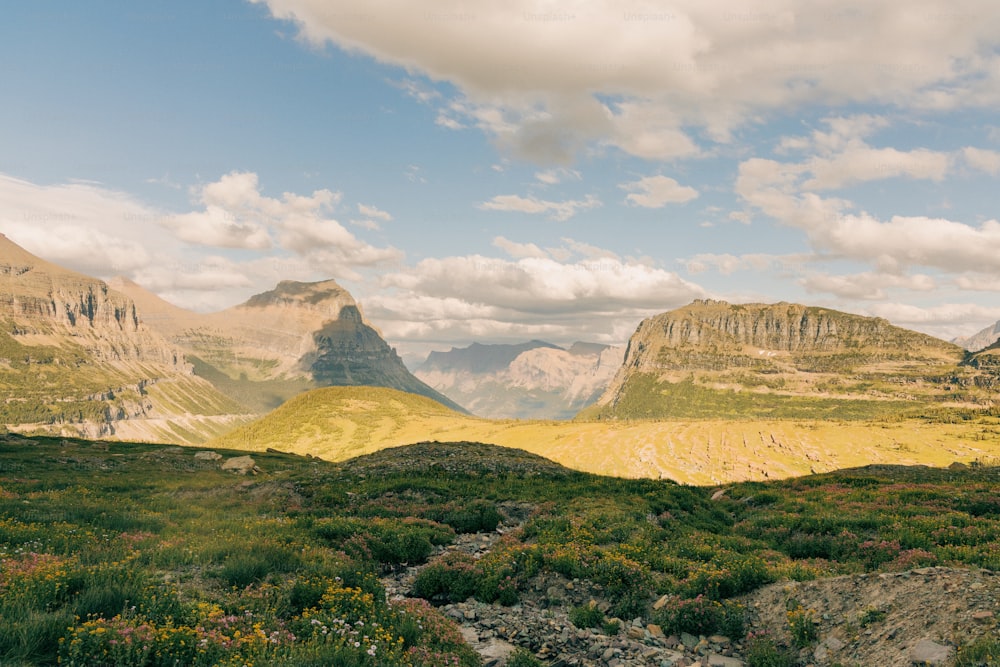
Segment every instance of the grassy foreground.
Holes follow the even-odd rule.
[[[261,450],[271,448],[338,461],[392,447],[426,440],[486,442],[536,453],[577,470],[633,478],[663,478],[691,484],[714,484],[748,480],[778,479],[877,463],[944,467],[956,461],[1000,459],[1000,419],[971,412],[952,412],[927,419],[864,421],[807,420],[695,419],[659,421],[585,421],[561,422],[477,419],[456,413],[428,399],[388,389],[369,387],[335,387],[315,390],[296,397],[265,417],[240,427],[209,443],[214,446]]]
[[[377,575],[402,563],[419,564],[458,533],[492,530],[513,507],[527,516],[522,527],[507,534],[479,561],[456,553],[423,569],[415,584],[416,593],[433,601],[474,598],[509,605],[517,602],[540,573],[554,573],[595,583],[610,605],[606,618],[582,607],[570,616],[580,625],[599,623],[610,633],[619,629],[610,618],[650,617],[668,632],[739,635],[747,630],[737,596],[775,580],[946,564],[1000,569],[1000,469],[977,465],[960,470],[872,467],[767,483],[731,484],[724,493],[657,480],[602,477],[571,470],[525,452],[472,443],[428,443],[388,450],[340,464],[284,454],[253,454],[261,473],[247,478],[220,470],[218,461],[195,457],[193,448],[10,437],[0,443],[0,665],[297,665],[407,667],[480,664],[450,621],[422,600],[387,601]],[[654,611],[651,603],[666,593],[670,601]],[[243,453],[219,450],[225,458]]]

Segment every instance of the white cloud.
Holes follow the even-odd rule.
[[[518,259],[530,257],[542,258],[549,257],[549,253],[542,249],[533,243],[518,243],[499,236],[494,238],[493,243],[494,246],[503,250],[511,257]]]
[[[411,75],[452,84],[458,91],[452,100],[428,100],[448,108],[448,118],[478,126],[513,151],[540,161],[564,162],[587,145],[609,145],[639,157],[659,160],[698,154],[689,129],[700,129],[715,141],[728,141],[733,129],[770,111],[788,112],[809,105],[847,106],[867,103],[906,108],[951,109],[961,105],[995,106],[1000,99],[1000,76],[995,49],[1000,38],[995,11],[980,0],[918,0],[903,6],[889,0],[821,0],[805,5],[795,0],[760,0],[751,7],[733,0],[713,0],[654,8],[636,1],[603,0],[556,10],[539,0],[511,0],[501,5],[469,5],[462,0],[439,0],[432,8],[399,0],[387,0],[374,7],[364,0],[253,0],[267,5],[274,17],[294,22],[302,38],[316,45],[328,43],[405,69]]]
[[[353,278],[357,276],[355,269],[399,260],[403,253],[393,248],[378,248],[359,239],[332,217],[332,211],[342,198],[342,194],[325,189],[316,190],[309,196],[286,192],[278,199],[261,195],[257,174],[250,172],[232,172],[196,190],[196,195],[205,210],[161,218],[161,223],[183,240],[207,246],[256,250],[268,249],[276,243],[281,248],[298,254],[314,265],[323,267],[328,276]],[[376,208],[360,204],[359,210],[384,220],[388,214]]]
[[[643,262],[620,260],[614,253],[566,238],[565,254],[576,259],[559,260],[532,244],[519,244],[500,237],[493,242],[515,259],[470,255],[421,260],[417,265],[385,276],[378,293],[365,299],[367,314],[380,323],[387,336],[410,340],[496,340],[510,338],[539,337],[559,343],[583,339],[622,343],[642,318],[686,303],[707,294],[701,287],[670,272]]]
[[[800,279],[800,283],[809,293],[828,293],[838,297],[847,299],[880,300],[887,298],[887,288],[899,288],[925,292],[933,290],[937,287],[935,280],[926,274],[904,275],[888,273],[866,272],[848,275],[835,275],[812,272]]]
[[[357,207],[361,215],[386,222],[392,221],[393,217],[391,214],[376,207],[358,203]]]
[[[880,303],[871,305],[867,310],[867,314],[884,318],[897,325],[924,332],[946,340],[975,333],[1000,319],[1000,308],[990,307],[969,303],[947,303],[929,306],[899,303]]]
[[[991,291],[1000,292],[1000,275],[995,274],[991,275],[979,273],[968,273],[954,277],[954,285],[963,290],[974,291]]]
[[[687,271],[694,274],[700,273],[710,270],[714,270],[723,275],[730,275],[735,272],[744,270],[763,271],[777,266],[782,267],[801,264],[805,258],[801,255],[776,255],[761,253],[753,253],[741,255],[702,253],[682,261]]]
[[[892,148],[872,148],[860,142],[853,142],[831,158],[813,158],[805,166],[814,176],[801,185],[806,189],[836,189],[855,183],[903,176],[918,179],[941,181],[946,175],[951,164],[951,157],[945,153],[921,149],[902,151]]]
[[[962,150],[962,156],[967,164],[973,168],[986,172],[992,175],[996,175],[1000,174],[1000,152],[972,147],[967,147]]]
[[[637,181],[619,185],[619,187],[631,193],[627,195],[626,200],[630,205],[648,208],[661,208],[670,203],[684,203],[700,196],[696,189],[688,186],[681,186],[675,179],[660,175],[644,177]]]
[[[95,184],[79,182],[53,185],[42,185],[0,174],[0,230],[14,242],[31,252],[50,261],[87,274],[107,278],[117,274],[126,274],[151,261],[152,253],[146,248],[171,247],[177,244],[156,225],[164,214],[122,193]]]
[[[536,179],[540,182],[547,185],[554,185],[567,180],[579,180],[583,177],[579,171],[563,168],[554,168],[537,172],[535,174]]]
[[[485,210],[507,211],[534,214],[547,213],[552,220],[565,221],[572,217],[580,210],[588,210],[602,205],[601,201],[592,195],[588,195],[582,200],[551,201],[543,200],[533,196],[525,197],[517,195],[498,195],[487,201],[479,204],[479,208]]]

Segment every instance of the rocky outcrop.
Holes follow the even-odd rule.
[[[203,380],[195,377],[181,350],[142,324],[134,301],[100,280],[59,267],[34,256],[0,234],[0,380],[12,390],[0,407],[0,422],[11,428],[89,436],[114,436],[122,422],[185,416],[206,408],[211,415],[238,407]]]
[[[621,363],[623,348],[589,343],[576,343],[567,350],[539,340],[515,345],[474,343],[467,348],[454,348],[447,352],[432,352],[414,374],[423,381],[459,402],[477,415],[494,418],[547,419],[568,419],[598,398]]]
[[[690,305],[644,320],[629,341],[623,364],[598,403],[603,408],[589,411],[586,416],[653,418],[667,416],[773,416],[786,417],[873,416],[881,407],[897,409],[906,404],[992,405],[995,400],[996,372],[984,369],[985,358],[978,368],[964,362],[967,354],[956,345],[890,324],[887,320],[789,303],[732,305],[721,301],[699,300]]]
[[[462,407],[413,376],[395,351],[365,317],[360,306],[349,293],[333,280],[310,282],[282,281],[272,290],[253,296],[244,303],[217,313],[199,314],[184,310],[163,301],[134,283],[120,279],[113,282],[140,303],[140,317],[183,350],[195,363],[195,371],[225,392],[237,395],[256,413],[267,412],[302,391],[323,386],[384,386],[426,396],[457,410],[464,411]]]

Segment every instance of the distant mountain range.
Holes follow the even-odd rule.
[[[378,385],[421,394],[459,411],[463,409],[413,376],[378,332],[365,321],[354,298],[333,281],[310,283],[281,282],[276,288],[220,313],[198,314],[171,305],[131,282],[120,278],[107,283],[41,260],[0,234],[0,411],[0,425],[22,431],[191,443],[204,441],[277,406],[292,396],[315,387],[342,385]]]
[[[600,396],[622,363],[623,347],[577,342],[567,349],[545,342],[536,340],[519,344],[473,344],[464,348],[454,348],[446,352],[433,352],[413,373],[430,386],[463,405],[476,415],[489,418],[520,419],[570,419]]]
[[[1000,321],[997,322],[970,336],[954,338],[951,342],[960,346],[970,351],[975,352],[982,350],[998,342],[1000,338]]]
[[[629,342],[623,365],[596,405],[582,412],[580,418],[603,419],[718,418],[818,418],[859,419],[928,414],[939,408],[981,408],[995,405],[1000,387],[995,350],[969,354],[957,345],[892,325],[884,319],[858,316],[827,309],[786,303],[733,305],[725,302],[700,300],[689,305],[642,321]]]

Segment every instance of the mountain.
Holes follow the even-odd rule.
[[[426,361],[413,372],[417,377],[478,415],[491,418],[543,419],[569,419],[582,409],[597,400],[621,363],[623,348],[579,342],[566,349],[541,341],[534,341],[518,344],[473,344],[464,348],[454,348],[446,352],[431,352]]]
[[[582,412],[580,418],[812,418],[862,419],[923,413],[939,408],[992,406],[996,400],[997,374],[982,359],[953,344],[892,325],[884,319],[858,316],[828,309],[787,303],[734,305],[720,301],[698,300],[689,305],[642,321],[629,342],[623,365],[596,405]]]
[[[425,396],[459,411],[463,408],[410,374],[396,352],[364,317],[354,297],[333,280],[307,283],[282,280],[273,290],[254,296],[244,303],[216,313],[199,314],[175,307],[131,282],[118,278],[111,283],[140,303],[143,321],[181,349],[194,366],[195,373],[258,413],[264,413],[303,391],[322,386],[367,385],[388,387]]]
[[[985,349],[997,342],[1000,337],[1000,321],[997,322],[970,336],[955,338],[952,342],[970,351],[974,352]]]
[[[182,351],[141,323],[134,301],[101,281],[63,268],[32,255],[0,233],[0,388],[5,399],[0,404],[0,424],[14,430],[97,437],[112,436],[183,441],[203,440],[230,427],[245,417],[246,409],[194,374]]]

